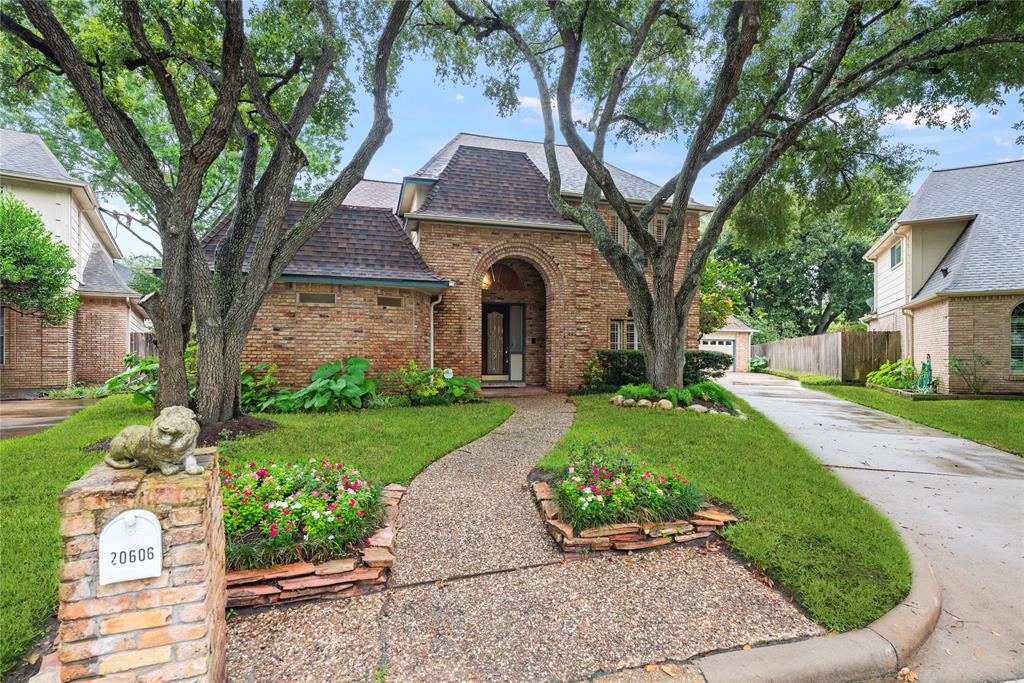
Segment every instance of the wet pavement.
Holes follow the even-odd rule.
[[[1024,675],[1024,458],[805,388],[792,381],[768,375],[732,373],[722,383],[769,418],[894,521],[900,531],[919,546],[930,562],[943,591],[943,611],[935,632],[910,664],[922,682],[1005,681]]]
[[[61,422],[83,408],[96,402],[96,399],[32,399],[28,400],[0,400],[0,439],[5,439],[23,436],[42,431]]]

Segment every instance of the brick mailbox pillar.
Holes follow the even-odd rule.
[[[223,514],[215,449],[200,449],[195,453],[206,469],[202,475],[146,473],[139,469],[115,470],[101,463],[66,488],[59,500],[64,560],[60,574],[59,643],[60,679],[64,681],[99,678],[105,681],[133,681],[224,680],[225,604]],[[161,525],[163,565],[159,576],[100,585],[98,552],[102,528],[122,512],[140,508],[154,513]]]

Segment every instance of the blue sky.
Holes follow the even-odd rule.
[[[393,131],[370,165],[366,177],[374,179],[396,181],[414,172],[457,133],[462,132],[541,141],[544,134],[535,91],[529,89],[530,81],[524,79],[521,97],[524,104],[513,116],[501,117],[479,87],[436,82],[433,65],[422,57],[408,62],[401,71],[398,94],[392,100]],[[971,165],[1024,158],[1024,148],[1014,143],[1020,133],[1012,128],[1013,124],[1024,119],[1024,109],[1019,92],[1006,95],[1007,104],[995,115],[985,111],[972,112],[971,127],[963,131],[916,126],[911,115],[889,126],[887,132],[906,144],[937,151],[925,159],[926,169]],[[678,170],[684,151],[680,143],[665,141],[634,148],[621,143],[609,147],[606,154],[608,162],[660,184]],[[349,146],[354,147],[370,125],[369,98],[364,95],[357,99],[361,112],[353,118]],[[702,173],[695,188],[694,199],[713,204],[716,166],[712,165]],[[145,246],[122,232],[117,238],[126,254],[149,253]],[[925,170],[918,175],[911,189],[916,190],[929,171]]]

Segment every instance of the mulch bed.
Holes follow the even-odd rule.
[[[257,434],[274,429],[278,426],[274,421],[244,415],[238,418],[206,425],[202,427],[197,440],[197,447],[216,446],[219,441]],[[108,451],[113,437],[98,441],[83,448],[87,452]]]

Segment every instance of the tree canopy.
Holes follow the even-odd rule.
[[[73,316],[79,305],[78,294],[71,289],[74,279],[75,262],[70,255],[68,245],[54,238],[45,225],[40,215],[25,203],[6,190],[0,190],[0,301],[1,305],[23,314],[35,316],[50,325],[61,325]]]

